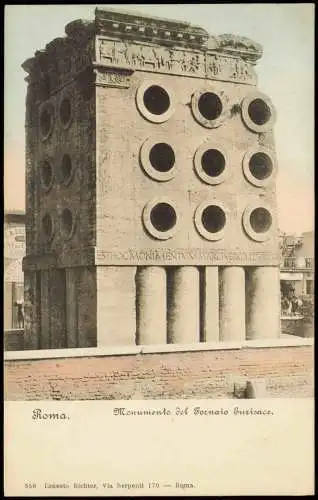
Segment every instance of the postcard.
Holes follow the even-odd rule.
[[[309,495],[314,493],[314,126],[314,8],[312,4],[251,4],[55,5],[7,5],[5,11],[5,143],[4,302],[5,496],[33,497],[86,496],[168,496]]]

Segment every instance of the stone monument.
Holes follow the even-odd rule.
[[[94,21],[75,20],[65,27],[66,36],[55,39],[22,65],[27,73],[26,131],[26,256],[24,260],[25,286],[25,341],[28,349],[176,343],[185,344],[278,337],[280,325],[279,251],[275,178],[277,168],[273,132],[275,110],[270,99],[258,90],[254,66],[262,54],[261,46],[249,39],[233,35],[210,36],[204,29],[187,23],[97,8]]]

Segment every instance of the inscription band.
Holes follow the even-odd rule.
[[[215,250],[198,248],[188,249],[173,249],[169,248],[163,249],[139,249],[131,248],[114,251],[108,251],[91,247],[84,249],[75,251],[71,251],[63,255],[56,256],[52,254],[44,256],[29,255],[24,258],[23,263],[23,269],[32,271],[54,267],[62,268],[67,267],[90,266],[132,266],[145,265],[173,266],[194,265],[198,266],[213,265],[224,266],[228,265],[249,266],[279,266],[280,258],[276,252],[250,252],[228,251],[221,249]]]

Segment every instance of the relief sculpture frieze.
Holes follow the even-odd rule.
[[[175,49],[168,47],[157,47],[135,43],[103,39],[99,39],[99,47],[97,64],[108,67],[130,69],[145,71],[178,74],[195,77],[229,81],[254,85],[256,84],[256,76],[251,64],[237,57],[231,57],[225,54],[219,54],[205,53],[192,50]]]
[[[206,54],[206,78],[233,81],[240,83],[256,84],[256,76],[251,65],[239,58],[230,57],[225,55],[213,54]]]

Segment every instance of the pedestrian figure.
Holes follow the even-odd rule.
[[[282,313],[285,314],[289,314],[291,311],[291,303],[289,299],[286,296],[282,298],[281,305]]]
[[[18,328],[21,329],[19,328],[23,329],[24,327],[24,317],[23,304],[23,300],[18,300],[14,303],[17,307],[17,318]]]
[[[292,314],[300,314],[300,311],[303,304],[301,300],[295,296],[292,301]]]

